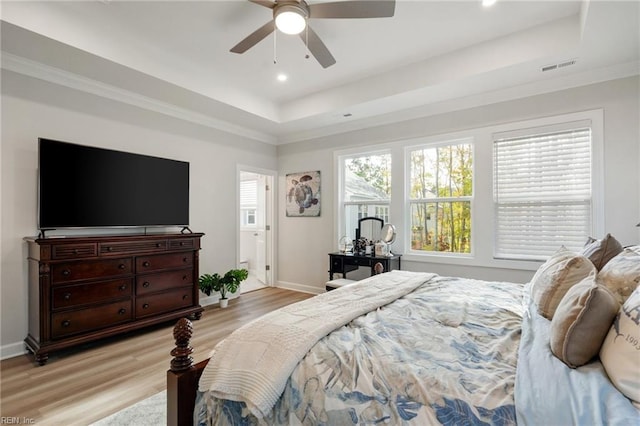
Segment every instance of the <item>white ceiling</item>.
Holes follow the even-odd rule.
[[[483,8],[480,0],[461,1],[397,0],[395,17],[372,19],[311,19],[310,24],[338,61],[325,70],[313,58],[305,59],[306,49],[299,37],[281,34],[271,35],[240,56],[228,50],[271,18],[271,10],[245,0],[223,1],[1,1],[2,32],[2,68],[57,82],[274,144],[286,143],[439,112],[447,108],[460,108],[637,74],[640,61],[640,1],[532,1],[500,0],[491,8]],[[575,65],[542,73],[541,67],[576,59]],[[284,83],[276,80],[278,73],[286,73],[290,78]],[[324,2],[309,0],[309,4]]]

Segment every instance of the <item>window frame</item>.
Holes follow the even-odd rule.
[[[338,241],[348,233],[346,229],[346,206],[352,206],[365,205],[369,206],[378,205],[386,205],[388,212],[388,218],[392,217],[392,210],[391,206],[394,182],[393,173],[393,155],[390,149],[378,147],[375,149],[362,149],[364,148],[346,150],[335,153],[335,162],[338,173],[338,179],[336,179],[336,194],[338,195],[336,205],[337,219],[335,223],[334,235],[336,235],[336,248]],[[345,161],[349,159],[377,155],[391,155],[391,193],[390,197],[386,202],[381,200],[365,201],[345,201],[344,191],[345,177]],[[392,223],[389,218],[389,222],[385,221],[385,223]]]
[[[451,139],[441,138],[437,141],[433,141],[404,147],[404,158],[405,170],[403,183],[405,188],[405,195],[403,201],[404,205],[403,207],[405,219],[405,238],[404,251],[407,255],[428,258],[450,258],[473,259],[475,250],[474,226],[476,171],[475,153],[476,149],[474,138],[470,136],[468,137]],[[430,199],[426,198],[411,198],[411,153],[418,150],[432,149],[466,144],[471,146],[472,166],[472,195],[459,197],[435,197]],[[432,251],[416,250],[411,247],[412,229],[412,205],[418,203],[434,203],[463,202],[470,202],[470,228],[471,228],[469,245],[470,249],[470,253],[462,253],[442,251]]]
[[[479,267],[509,270],[534,271],[541,265],[542,261],[497,259],[493,257],[494,220],[493,201],[493,134],[498,132],[525,131],[532,127],[548,126],[574,121],[591,120],[592,138],[592,236],[604,235],[604,160],[603,156],[604,138],[604,112],[601,108],[576,112],[560,113],[550,116],[543,116],[470,128],[437,135],[427,135],[411,138],[395,139],[375,145],[361,145],[353,148],[337,149],[333,151],[335,179],[333,185],[336,202],[334,206],[334,245],[337,249],[344,220],[341,212],[343,172],[341,168],[340,158],[346,156],[354,157],[373,154],[390,152],[392,156],[392,184],[389,223],[395,224],[397,231],[397,238],[391,249],[403,255],[402,260],[419,264],[452,265],[460,267]],[[474,204],[472,208],[472,230],[471,255],[460,255],[437,252],[433,254],[410,253],[406,248],[410,243],[410,231],[407,220],[410,213],[406,212],[406,171],[408,167],[406,150],[411,147],[468,138],[473,138],[473,160],[474,177],[473,188]]]
[[[498,212],[500,206],[513,205],[519,205],[527,202],[542,208],[550,206],[574,206],[587,205],[589,213],[586,224],[588,229],[587,233],[593,236],[594,222],[594,211],[593,207],[594,201],[594,149],[593,126],[591,120],[579,120],[527,128],[514,131],[492,133],[493,166],[494,168],[493,179],[494,233],[493,254],[494,259],[536,261],[544,261],[548,256],[543,255],[537,256],[520,252],[500,253],[500,236],[497,230],[499,223],[500,216]],[[588,162],[589,172],[589,197],[582,200],[568,200],[564,199],[554,200],[550,198],[542,200],[533,200],[534,196],[529,196],[527,201],[509,200],[509,196],[505,197],[506,201],[498,201],[497,196],[496,165],[498,142],[523,138],[543,138],[547,135],[561,134],[584,129],[589,129],[589,153],[590,157]],[[569,247],[575,251],[580,247]],[[536,170],[542,171],[542,168]],[[563,245],[566,243],[558,243]]]

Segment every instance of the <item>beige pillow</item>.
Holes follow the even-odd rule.
[[[539,267],[531,281],[531,296],[537,307],[538,312],[547,319],[551,320],[558,305],[569,288],[581,281],[597,270],[591,261],[584,256],[576,254],[567,249],[563,246],[547,260],[544,264]]]
[[[550,335],[550,345],[552,353],[570,367],[575,368],[587,363],[598,353],[615,317],[619,310],[620,306],[616,298],[611,291],[596,283],[596,274],[594,273],[568,290],[558,306],[551,322]]]
[[[585,245],[580,254],[581,254],[590,259],[599,272],[604,267],[606,263],[622,251],[623,247],[611,234],[607,234],[603,239],[597,240],[590,237]]]
[[[620,309],[605,339],[600,351],[600,359],[609,377],[616,388],[631,400],[636,407],[640,409],[640,287],[633,292]]]
[[[637,287],[640,282],[640,253],[630,248],[626,248],[620,253],[608,262],[602,270],[598,274],[598,280],[615,294],[621,305]]]

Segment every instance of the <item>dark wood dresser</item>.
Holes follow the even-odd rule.
[[[27,349],[33,352],[38,363],[43,366],[47,361],[49,353],[91,341],[186,316],[199,320],[203,309],[199,304],[198,282],[200,241],[203,234],[191,233],[187,234],[165,234],[52,238],[27,238],[29,274],[29,333],[25,340]]]

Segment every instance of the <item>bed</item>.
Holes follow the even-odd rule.
[[[360,424],[546,424],[640,424],[640,411],[611,383],[599,360],[573,370],[549,352],[550,321],[539,314],[531,297],[530,285],[478,280],[404,271],[390,271],[288,306],[267,315],[239,329],[217,345],[210,358],[194,366],[189,357],[190,323],[183,319],[175,327],[176,347],[173,351],[172,369],[168,373],[168,423],[208,425],[268,424],[335,425]]]

